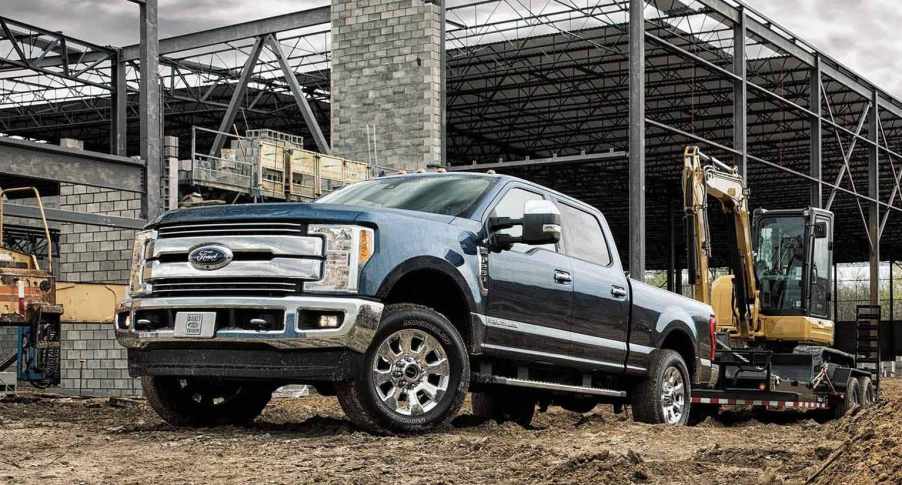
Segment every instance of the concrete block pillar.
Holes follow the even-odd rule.
[[[416,0],[332,0],[332,111],[331,125],[333,154],[361,161],[377,161],[380,166],[416,171],[430,164],[442,163],[443,125],[442,121],[443,77],[442,50],[444,46],[442,35],[442,1]]]

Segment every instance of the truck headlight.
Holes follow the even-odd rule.
[[[319,281],[304,283],[304,289],[309,291],[326,292],[356,292],[358,287],[359,272],[374,253],[374,230],[367,228],[350,225],[309,225],[308,234],[320,235],[324,237],[325,262],[322,277]]]
[[[129,281],[129,294],[132,296],[140,296],[151,292],[151,285],[145,282],[148,273],[146,263],[148,259],[152,258],[154,241],[157,235],[156,231],[152,230],[137,232],[133,247],[130,276]]]

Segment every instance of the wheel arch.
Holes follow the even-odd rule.
[[[377,298],[385,304],[402,303],[420,304],[431,308],[443,314],[452,323],[466,343],[468,349],[472,349],[473,337],[472,333],[471,314],[474,310],[475,304],[472,294],[466,288],[470,288],[465,279],[455,267],[446,261],[439,258],[426,256],[410,259],[399,265],[386,277],[376,294]]]

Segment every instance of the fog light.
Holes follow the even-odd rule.
[[[306,311],[300,311],[299,321],[301,330],[335,329],[340,328],[343,322],[344,314],[340,312]]]

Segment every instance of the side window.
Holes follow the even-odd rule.
[[[517,219],[522,218],[526,201],[533,200],[542,200],[543,196],[539,194],[518,188],[512,188],[507,192],[496,206],[491,214],[492,217],[505,217]],[[513,245],[512,250],[520,252],[526,252],[534,248],[543,248],[553,252],[556,251],[555,245],[532,246],[517,243]],[[512,227],[498,232],[514,237],[518,237],[522,235],[522,227]]]
[[[594,215],[559,202],[562,218],[564,247],[566,255],[599,265],[606,266],[612,262],[607,243],[599,221]]]

